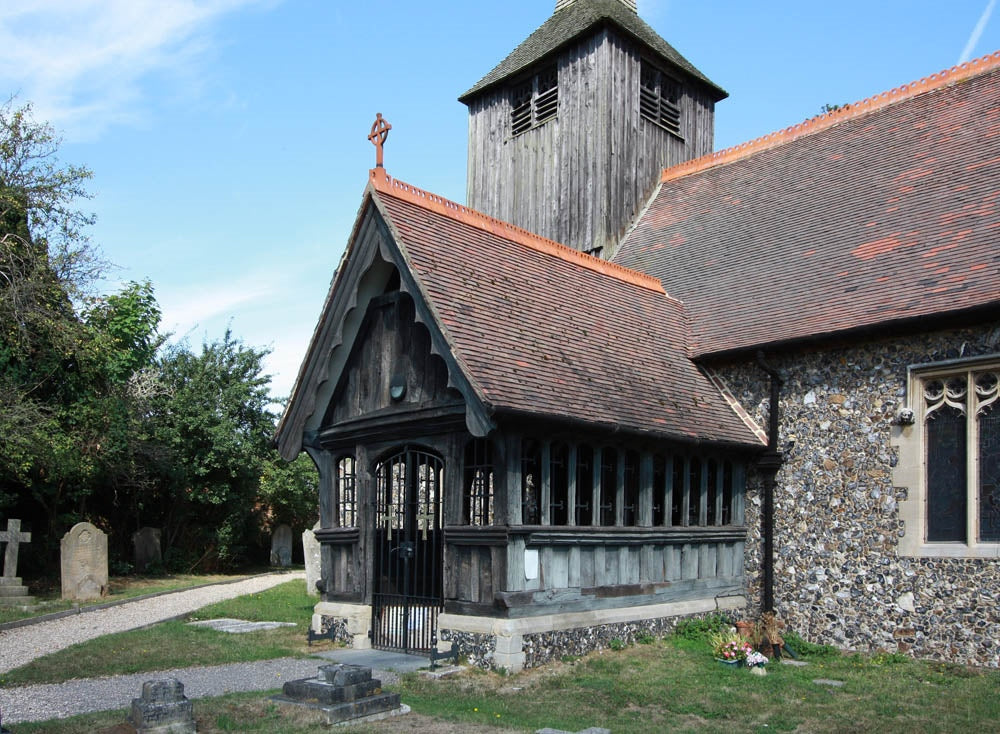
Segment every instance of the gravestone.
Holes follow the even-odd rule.
[[[187,734],[196,732],[192,702],[184,696],[184,685],[174,677],[143,682],[142,697],[133,699],[131,711],[128,720],[135,728],[138,734]]]
[[[108,544],[107,535],[91,523],[82,522],[77,524],[63,536],[60,543],[61,557],[61,583],[63,599],[82,601],[97,599],[108,593]]]
[[[0,531],[0,543],[6,543],[4,558],[3,574],[0,578],[0,606],[26,606],[34,604],[34,598],[28,594],[28,589],[16,575],[19,547],[20,543],[29,543],[31,539],[31,533],[21,532],[21,521],[17,519],[8,519],[6,531]]]
[[[144,527],[134,533],[132,537],[134,546],[135,570],[138,574],[146,571],[149,566],[162,564],[161,543],[161,532],[160,528]]]
[[[302,541],[304,557],[307,593],[317,597],[320,593],[317,584],[321,577],[321,545],[317,539],[314,531],[321,527],[318,521],[312,530],[305,530],[302,535]]]
[[[373,679],[371,667],[345,664],[320,665],[318,677],[290,681],[283,684],[282,694],[270,697],[273,701],[302,707],[319,713],[327,725],[331,725],[360,718],[372,718],[396,715],[408,712],[409,708],[400,703],[400,694],[383,692],[380,679]]]
[[[274,566],[287,567],[291,566],[292,547],[292,533],[291,528],[287,525],[283,524],[275,527],[272,539],[272,543],[270,557],[270,564]]]

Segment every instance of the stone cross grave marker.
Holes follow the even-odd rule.
[[[0,531],[0,542],[6,542],[6,547],[3,574],[4,578],[12,578],[16,577],[16,570],[18,558],[19,543],[29,543],[31,539],[31,533],[21,533],[21,523],[20,519],[8,519],[6,531]]]
[[[135,560],[135,570],[140,573],[146,571],[150,565],[162,563],[161,544],[161,528],[143,527],[134,533],[132,537],[134,546]]]
[[[28,589],[16,575],[19,547],[20,543],[29,543],[31,539],[31,533],[21,532],[21,521],[17,519],[8,519],[6,531],[0,531],[0,543],[6,543],[3,570],[3,574],[0,578],[0,606],[26,606],[34,603],[34,598],[28,595]]]
[[[287,567],[291,566],[292,547],[292,532],[290,527],[285,524],[275,527],[272,539],[272,543],[270,557],[270,564],[274,566]]]
[[[302,539],[305,567],[307,593],[316,597],[320,593],[316,585],[321,577],[321,545],[317,539],[314,531],[321,527],[318,521],[312,530],[308,529],[303,532]]]
[[[108,542],[107,535],[91,523],[82,522],[77,524],[63,536],[60,543],[61,559],[61,583],[63,599],[82,601],[97,599],[105,595],[108,590]]]

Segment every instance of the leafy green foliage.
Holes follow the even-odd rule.
[[[707,641],[713,636],[729,629],[732,625],[731,621],[722,614],[712,613],[700,618],[689,618],[680,620],[675,627],[674,636],[683,639],[693,641]]]
[[[828,645],[822,645],[809,642],[804,639],[795,632],[789,631],[783,633],[783,637],[787,645],[800,657],[809,659],[818,658],[831,658],[840,656],[841,652],[838,648]]]
[[[110,563],[122,570],[131,556],[131,533],[144,524],[164,528],[164,567],[179,571],[230,567],[262,557],[261,530],[281,521],[302,529],[314,523],[317,505],[315,472],[308,460],[285,464],[269,446],[275,423],[263,361],[268,351],[248,347],[229,333],[196,351],[183,344],[166,348],[159,329],[161,313],[150,281],[126,283],[118,292],[94,297],[93,285],[103,266],[84,234],[94,217],[77,210],[91,172],[57,161],[58,139],[49,126],[32,120],[30,105],[17,108],[10,102],[0,106],[0,516],[20,516],[37,543],[20,568],[30,576],[56,571],[59,538],[76,522],[87,519],[109,532]]]
[[[266,506],[268,516],[272,525],[285,524],[295,527],[311,528],[318,518],[318,471],[308,455],[302,454],[291,462],[284,462],[276,454],[264,465],[260,479],[259,497],[262,504]]]

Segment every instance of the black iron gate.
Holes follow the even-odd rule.
[[[408,448],[379,463],[375,471],[375,518],[372,641],[374,647],[408,652],[431,652],[436,639],[437,617],[443,606],[441,504],[444,464],[440,458],[430,453]]]

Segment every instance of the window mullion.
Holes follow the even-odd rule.
[[[972,546],[977,545],[979,541],[979,482],[978,459],[979,448],[978,431],[978,397],[976,391],[975,376],[971,370],[966,375],[968,400],[967,421],[966,484],[967,492],[967,545]]]

